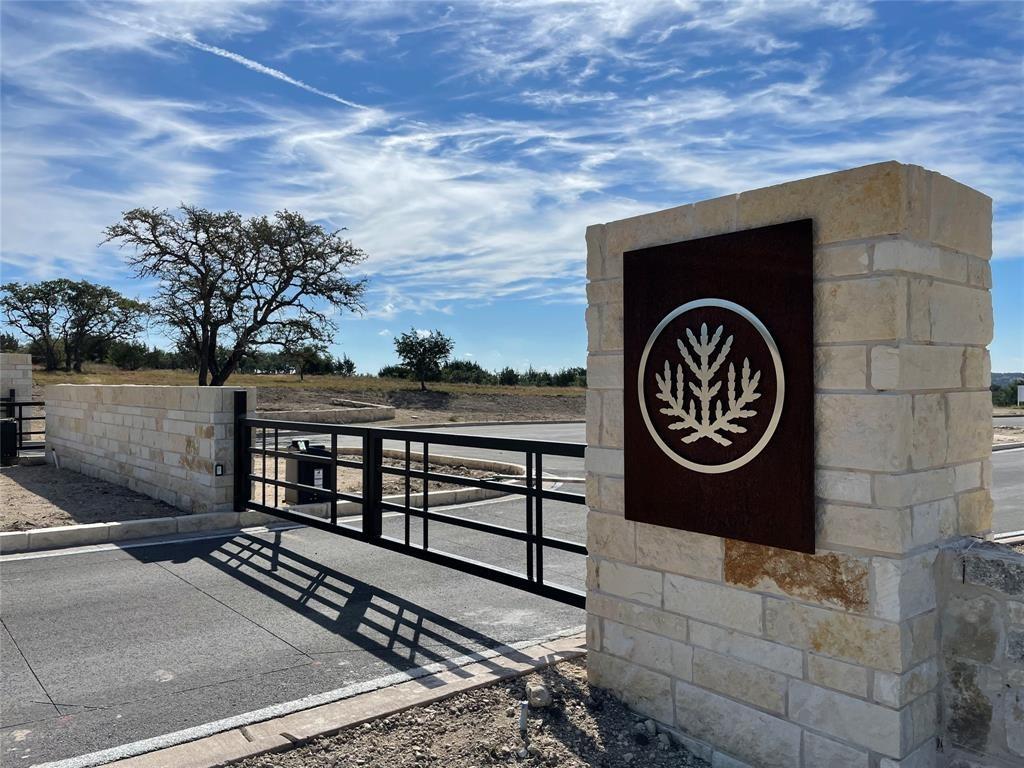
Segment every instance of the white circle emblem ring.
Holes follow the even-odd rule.
[[[676,463],[699,473],[718,474],[733,471],[752,461],[769,443],[780,421],[785,393],[784,371],[778,347],[765,325],[745,307],[725,299],[705,298],[685,303],[667,314],[652,332],[644,348],[638,369],[637,388],[640,410],[650,435],[663,452]],[[698,327],[678,329],[683,337],[675,339],[679,354],[674,358],[675,369],[669,360],[657,360],[649,372],[648,363],[656,343],[667,326],[682,315],[703,308],[713,308],[735,316],[735,324],[724,320],[715,328],[701,322]],[[728,327],[731,323],[735,329],[742,325],[751,326],[765,343],[775,379],[775,402],[759,402],[762,371],[751,365],[743,350],[732,351],[733,335]],[[746,438],[748,444],[739,455],[726,454],[722,463],[701,463],[685,456],[668,444],[653,421],[651,409],[676,420],[666,427],[681,444],[691,444],[704,440],[722,450],[732,446],[737,435]],[[770,416],[759,437],[751,446],[747,426],[769,407]],[[656,402],[649,403],[644,388],[651,383],[657,384]]]

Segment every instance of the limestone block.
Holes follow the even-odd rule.
[[[591,651],[587,657],[588,678],[591,685],[610,690],[630,707],[638,712],[661,722],[672,722],[672,687],[670,678],[666,675],[652,671],[614,656]]]
[[[905,743],[903,732],[904,728],[900,712],[845,695],[841,693],[798,681],[792,681],[789,691],[789,713],[792,720],[843,740],[892,757],[902,757],[909,745]]]
[[[864,274],[870,271],[868,247],[865,243],[849,245],[846,244],[815,248],[813,259],[813,274],[816,279]]]
[[[641,605],[609,595],[598,593],[588,594],[587,605],[588,615],[595,615],[610,619],[619,623],[645,630],[658,635],[682,642],[687,641],[687,619],[676,614],[669,613],[647,605]]]
[[[965,347],[963,363],[963,387],[969,389],[984,389],[988,390],[991,385],[991,365],[990,354],[986,348],[978,347]]]
[[[911,509],[912,523],[912,545],[918,547],[933,543],[956,534],[958,530],[958,519],[956,498],[944,498],[938,500],[916,505]]]
[[[698,685],[750,703],[763,709],[780,714],[785,714],[786,704],[787,677],[772,671],[699,648],[693,652],[693,682]]]
[[[601,475],[610,475],[622,477],[624,468],[624,458],[622,449],[600,448],[588,446],[585,453],[585,463],[586,471]]]
[[[874,271],[899,271],[921,275],[926,275],[962,283],[967,282],[968,276],[967,258],[962,254],[932,245],[926,245],[902,239],[880,241],[874,245],[873,262]]]
[[[616,515],[611,515],[591,511],[587,516],[587,544],[589,555],[630,563],[636,562],[636,524]]]
[[[872,504],[872,474],[837,470],[817,469],[815,473],[815,494],[818,498],[842,502],[865,504]]]
[[[585,235],[587,250],[587,275],[589,280],[598,280],[605,277],[604,258],[606,234],[606,228],[604,224],[598,224],[587,227]]]
[[[624,439],[623,406],[623,392],[619,390],[608,390],[603,393],[602,400],[602,413],[600,435],[600,445],[604,447],[617,448],[622,448]]]
[[[605,512],[620,515],[624,514],[624,483],[622,477],[603,477],[600,478],[599,484],[601,503],[600,509]]]
[[[957,463],[987,458],[991,452],[993,429],[991,395],[987,390],[979,392],[959,392],[947,394],[948,421],[947,425],[949,446],[947,455],[949,463]]]
[[[913,545],[912,530],[912,514],[910,509],[885,509],[865,507],[855,507],[826,503],[818,506],[817,545],[824,548],[847,547],[897,554],[907,551]]]
[[[803,731],[803,737],[804,765],[810,768],[869,768],[869,753],[831,740],[808,731]]]
[[[623,298],[622,279],[611,279],[613,280],[590,281],[587,285],[588,306],[595,306],[613,302],[617,302],[621,303]]]
[[[991,296],[987,290],[938,282],[928,279],[911,279],[910,284],[910,337],[916,341],[968,344],[985,346],[991,342],[993,330],[993,320]]]
[[[929,740],[902,759],[894,759],[883,757],[879,764],[879,768],[936,768],[936,745],[934,740]],[[954,768],[965,768],[967,767],[958,765]]]
[[[602,630],[602,652],[669,674],[673,673],[672,662],[672,649],[673,641],[667,638],[610,620],[604,620]]]
[[[762,768],[791,768],[800,764],[801,732],[799,726],[714,693],[684,682],[677,682],[675,686],[676,723],[681,730],[692,736],[720,747],[725,751]]]
[[[600,310],[600,348],[604,351],[621,351],[623,347],[623,306],[621,302],[605,304]]]
[[[839,553],[820,552],[814,555],[728,539],[725,542],[724,579],[726,583],[750,589],[793,597],[805,601],[857,612],[866,612],[869,602],[868,559]]]
[[[893,162],[885,162],[742,193],[739,197],[739,227],[748,228],[809,217],[815,219],[815,244],[824,244],[863,238],[904,233],[922,240],[927,226],[925,215],[914,203],[916,185],[921,185],[922,169]]]
[[[817,394],[815,398],[816,464],[827,467],[884,471],[900,470],[905,467],[910,452],[911,396],[905,395]]]
[[[940,394],[915,395],[912,400],[913,416],[913,430],[911,456],[911,466],[915,469],[920,469],[945,464],[947,460],[949,440],[948,433],[946,402]]]
[[[991,530],[992,524],[993,503],[990,492],[986,489],[982,489],[961,494],[957,497],[958,523],[958,531],[963,535],[971,535],[984,534]]]
[[[588,365],[587,378],[588,388],[599,389],[616,389],[621,390],[623,386],[623,359],[621,355],[593,355],[588,355]]]
[[[901,559],[872,558],[872,572],[873,614],[884,619],[899,621],[933,609],[936,605],[935,582],[933,568],[937,550],[930,550],[915,556]]]
[[[801,677],[803,673],[803,654],[800,650],[746,635],[738,632],[690,620],[690,641],[692,645],[697,646],[794,677]]]
[[[901,507],[944,498],[953,495],[955,474],[953,468],[946,467],[938,469],[900,474],[878,474],[873,477],[875,503],[880,506]]]
[[[589,352],[600,352],[604,351],[602,346],[601,333],[600,307],[592,305],[585,310],[585,322],[587,330],[588,346],[587,348]]]
[[[762,598],[758,595],[733,588],[672,574],[665,574],[664,608],[698,620],[740,630],[752,634],[761,634],[762,628],[761,602]]]
[[[889,276],[816,283],[814,287],[814,339],[816,343],[874,341],[889,341],[905,337],[907,316],[906,305],[907,292],[904,278]]]
[[[662,573],[611,561],[601,560],[598,566],[598,586],[601,591],[653,606],[660,607],[662,603]]]
[[[961,387],[961,370],[963,362],[964,348],[952,346],[932,346],[907,344],[893,347],[877,346],[871,349],[871,386],[878,390],[956,389]]]
[[[691,532],[638,523],[636,527],[636,555],[638,564],[645,567],[668,572],[710,579],[720,579],[722,573],[723,551],[723,540],[717,537]]]
[[[988,260],[974,257],[968,256],[968,284],[987,289],[991,289],[992,285],[991,266]]]
[[[816,347],[814,351],[814,377],[816,389],[864,390],[867,385],[867,348],[859,345],[852,346],[832,346]]]
[[[938,665],[935,659],[931,659],[902,674],[879,671],[874,672],[873,695],[874,700],[889,707],[901,708],[917,698],[934,689],[938,684]]]
[[[808,680],[816,684],[844,692],[862,698],[867,696],[868,684],[868,670],[863,667],[831,659],[826,657],[809,654],[807,660]]]
[[[992,252],[992,202],[991,198],[967,186],[934,172],[928,172],[930,184],[930,202],[928,240],[977,257],[988,259]]]
[[[873,668],[899,672],[903,669],[903,649],[904,637],[899,625],[865,617],[766,597],[765,608],[765,636],[769,639],[793,647],[799,648]]]
[[[586,410],[585,414],[586,422],[586,441],[588,445],[600,445],[601,417],[601,404],[602,394],[600,391],[588,389],[586,396]]]
[[[606,223],[605,260],[604,277],[616,276],[622,273],[621,265],[623,252],[647,247],[675,242],[701,236],[695,233],[694,220],[694,205],[685,205]]]

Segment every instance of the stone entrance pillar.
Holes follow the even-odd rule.
[[[936,763],[939,708],[938,635],[934,565],[940,547],[964,536],[985,534],[990,526],[991,403],[989,387],[991,200],[979,192],[921,167],[888,162],[728,196],[588,228],[588,330],[587,468],[588,525],[588,663],[591,682],[613,691],[635,709],[677,730],[716,764],[787,768],[931,766]],[[635,403],[624,402],[622,278],[623,251],[809,218],[813,220],[816,554],[812,555],[626,520],[624,501],[623,420]]]

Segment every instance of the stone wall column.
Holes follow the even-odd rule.
[[[991,199],[972,189],[924,168],[887,162],[588,227],[588,360],[587,439],[589,672],[592,683],[612,690],[635,709],[681,732],[693,748],[726,764],[785,768],[833,765],[891,768],[940,765],[936,751],[939,711],[939,671],[934,564],[941,546],[963,536],[986,534],[991,520],[990,478],[991,422],[989,343],[991,339]],[[624,516],[623,425],[623,399],[622,252],[804,218],[814,220],[816,555],[810,555],[627,521]]]
[[[11,389],[15,389],[15,398],[19,401],[27,401],[32,400],[32,389],[33,383],[31,355],[26,353],[6,353],[0,353],[0,396],[8,397]]]

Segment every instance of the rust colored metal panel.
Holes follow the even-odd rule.
[[[812,223],[809,219],[632,251],[624,254],[625,495],[627,519],[806,552],[814,552]]]

